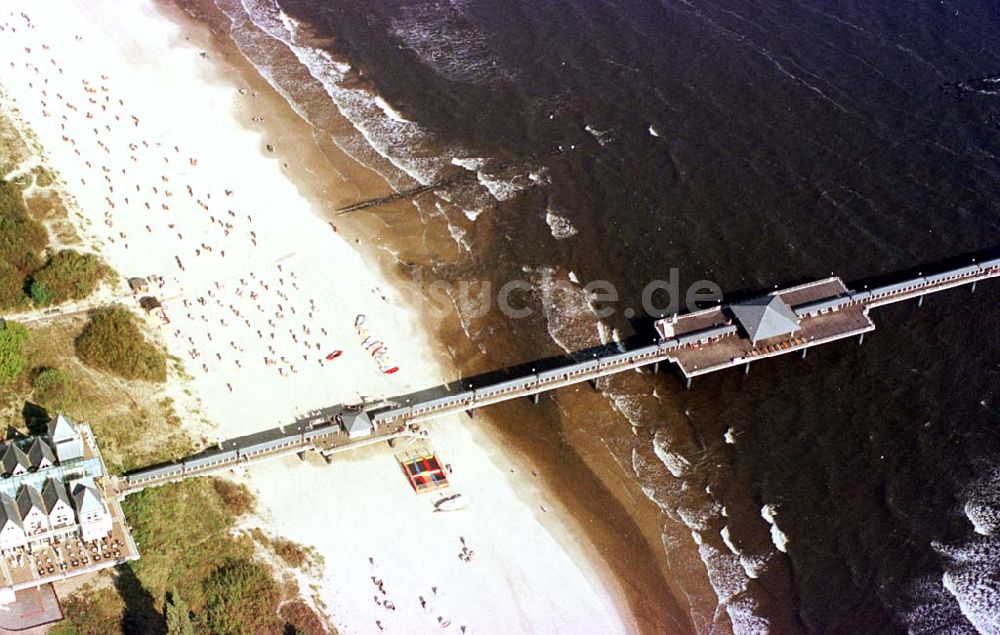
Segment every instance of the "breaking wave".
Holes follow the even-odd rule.
[[[549,227],[552,235],[556,240],[561,240],[569,238],[577,234],[578,232],[569,219],[556,213],[549,208],[546,212],[545,220]]]
[[[631,449],[631,465],[635,476],[646,496],[658,506],[667,517],[687,528],[718,601],[718,610],[725,611],[735,633],[756,635],[770,631],[770,625],[749,589],[750,582],[764,572],[773,553],[742,553],[731,536],[724,506],[710,494],[692,459],[698,451],[682,434],[659,420],[658,399],[646,375],[630,374],[618,379],[600,383],[601,389],[612,405],[636,430],[650,425],[656,427],[649,446],[638,445]],[[614,337],[608,337],[609,329],[596,317],[589,299],[577,280],[561,280],[552,269],[531,270],[533,284],[548,300],[545,316],[550,336],[568,353],[590,347],[614,343]],[[698,632],[713,632],[716,628],[715,618],[708,618],[705,624],[695,615]],[[669,558],[670,546],[678,540],[674,530],[665,530],[662,537]]]
[[[307,112],[290,93],[293,87],[302,88],[303,84],[295,72],[285,68],[267,50],[277,43],[305,69],[364,140],[364,149],[339,138],[332,139],[354,158],[371,166],[368,156],[371,149],[400,174],[381,172],[397,189],[412,186],[412,180],[424,186],[441,180],[450,166],[455,165],[476,171],[478,182],[495,201],[508,200],[532,185],[545,182],[544,171],[540,169],[526,174],[491,173],[486,170],[487,160],[458,158],[468,154],[462,148],[445,144],[366,85],[350,64],[325,50],[304,44],[303,26],[269,0],[216,0],[216,4],[229,18],[232,24],[230,35],[242,53],[303,118],[314,124],[315,113]],[[476,81],[506,77],[493,62],[485,37],[464,20],[459,6],[439,2],[405,9],[393,23],[393,34],[438,72],[455,79]],[[466,214],[471,220],[482,211],[466,204]]]

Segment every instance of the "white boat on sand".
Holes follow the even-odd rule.
[[[470,500],[460,493],[447,497],[443,498],[435,503],[435,511],[456,511],[465,508]]]

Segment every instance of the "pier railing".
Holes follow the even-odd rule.
[[[411,424],[459,412],[475,413],[476,409],[517,398],[532,397],[536,402],[540,393],[584,382],[595,383],[603,377],[664,362],[676,362],[685,351],[710,347],[739,336],[738,327],[727,322],[684,333],[633,349],[591,353],[590,359],[580,359],[552,368],[478,386],[468,383],[466,389],[446,395],[414,399],[412,404],[404,397],[385,400],[392,405],[366,409],[374,428],[371,436],[352,440],[329,413],[348,411],[352,406],[337,406],[326,409],[326,416],[220,443],[217,450],[209,450],[175,463],[151,467],[133,472],[117,480],[118,495],[123,496],[141,489],[191,477],[204,476],[308,451],[318,451],[328,460],[337,453],[405,436],[424,434],[411,428]],[[791,307],[801,320],[862,306],[865,317],[871,308],[915,299],[921,302],[924,295],[968,284],[1000,275],[1000,258],[927,276],[922,275],[896,283],[858,291],[850,291],[834,278],[842,292]],[[786,345],[752,349],[750,357],[738,357],[709,368],[681,369],[688,378],[764,358],[804,349],[843,338],[845,333],[835,333],[829,336],[808,340],[794,337]],[[869,320],[864,327],[846,331],[847,335],[861,334],[875,327]]]

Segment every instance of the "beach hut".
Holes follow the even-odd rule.
[[[138,295],[147,293],[149,289],[149,282],[147,278],[143,277],[133,277],[128,280],[129,287],[134,295]]]
[[[171,323],[161,302],[155,296],[146,296],[141,298],[139,303],[148,316],[154,317],[163,325]]]

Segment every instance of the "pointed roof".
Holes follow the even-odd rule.
[[[16,499],[18,510],[22,518],[28,515],[33,508],[36,508],[46,515],[48,514],[48,510],[42,497],[38,490],[33,485],[23,485]]]
[[[49,422],[47,429],[48,436],[55,445],[62,441],[70,439],[74,439],[78,436],[73,422],[65,415],[59,414]]]
[[[104,507],[99,494],[95,488],[83,482],[78,481],[72,487],[72,497],[79,515],[91,511],[104,511]]]
[[[352,434],[364,432],[369,432],[374,428],[367,412],[362,411],[357,413],[353,412],[345,412],[341,414],[341,422],[345,430],[348,434]]]
[[[791,333],[799,329],[798,318],[789,306],[778,295],[769,295],[736,304],[731,305],[730,309],[740,324],[750,337],[753,342]]]
[[[62,483],[51,478],[45,480],[45,482],[41,492],[43,501],[48,511],[52,511],[57,502],[61,501],[71,509],[72,508],[67,491],[66,486]]]
[[[14,499],[5,493],[0,493],[0,532],[6,529],[9,524],[13,524],[23,530],[23,523],[21,517]]]
[[[5,451],[0,458],[0,466],[2,466],[3,473],[8,474],[13,474],[18,465],[22,466],[26,471],[31,465],[29,458],[17,444],[12,441],[7,444]]]
[[[40,437],[35,437],[28,450],[27,455],[31,465],[36,468],[41,467],[43,460],[47,460],[50,465],[56,464],[56,457],[50,446]]]

